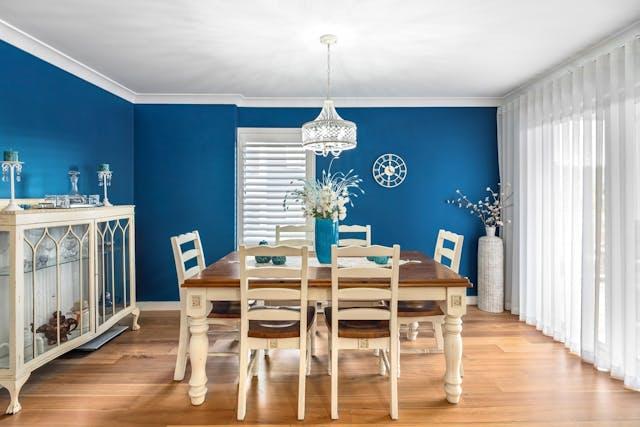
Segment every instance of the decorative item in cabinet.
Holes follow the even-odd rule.
[[[138,329],[137,319],[139,314],[135,298],[134,237],[134,206],[115,206],[72,210],[50,209],[34,209],[0,214],[0,386],[8,389],[11,399],[7,413],[15,413],[21,409],[18,397],[21,388],[28,378],[31,372],[54,358],[99,336],[128,314],[134,315],[132,330]]]

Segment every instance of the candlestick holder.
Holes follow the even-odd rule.
[[[71,190],[69,194],[69,195],[74,196],[78,196],[79,194],[78,184],[80,173],[79,171],[72,169],[68,171],[68,175],[70,180]]]
[[[103,206],[113,206],[108,199],[108,193],[107,189],[111,184],[112,175],[112,171],[108,170],[100,170],[96,173],[98,174],[99,186],[103,187],[104,194],[103,199]]]
[[[23,162],[15,161],[4,161],[1,163],[2,171],[2,181],[5,182],[10,181],[10,191],[11,195],[10,202],[3,210],[8,212],[15,211],[19,211],[23,209],[16,203],[15,197],[15,181],[20,182]]]

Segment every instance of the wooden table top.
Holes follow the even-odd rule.
[[[399,268],[399,287],[472,287],[467,278],[463,277],[441,264],[417,251],[401,251],[401,260],[410,260],[421,261],[403,264]],[[234,251],[208,267],[196,276],[186,280],[182,286],[187,288],[210,287],[239,287],[239,269],[238,254]],[[319,267],[309,266],[308,286],[321,287],[331,287],[331,267],[329,265]],[[375,287],[376,280],[364,282]],[[274,280],[275,283],[286,283],[281,280]],[[364,283],[359,278],[358,283]],[[269,280],[261,282],[268,284]]]

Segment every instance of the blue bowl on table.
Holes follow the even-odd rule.
[[[269,256],[255,256],[255,259],[256,263],[261,264],[265,264],[270,262],[271,261],[271,257]],[[270,244],[265,240],[263,240],[259,242],[260,247],[261,246]]]
[[[284,265],[286,262],[286,256],[274,256],[272,257],[271,258],[271,262],[275,265]]]
[[[390,256],[374,256],[373,258],[373,262],[380,265],[385,265],[388,263],[389,257]]]

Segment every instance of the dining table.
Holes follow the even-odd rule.
[[[462,392],[461,363],[463,344],[461,335],[462,327],[462,318],[466,311],[466,291],[471,285],[469,280],[428,256],[418,251],[402,251],[400,258],[398,299],[404,301],[438,301],[445,316],[443,329],[445,362],[444,391],[448,402],[455,404],[459,402]],[[181,285],[185,293],[186,313],[189,319],[190,340],[189,345],[189,353],[191,369],[188,392],[192,405],[201,405],[205,400],[207,392],[207,384],[206,365],[209,346],[207,317],[211,311],[213,301],[240,301],[240,268],[237,250],[225,256],[188,279]],[[331,300],[331,264],[319,264],[314,255],[310,253],[308,272],[308,298],[311,303]],[[347,285],[368,287],[385,286],[378,279],[364,280],[360,279]],[[279,287],[295,286],[274,278],[270,285],[277,283]]]

